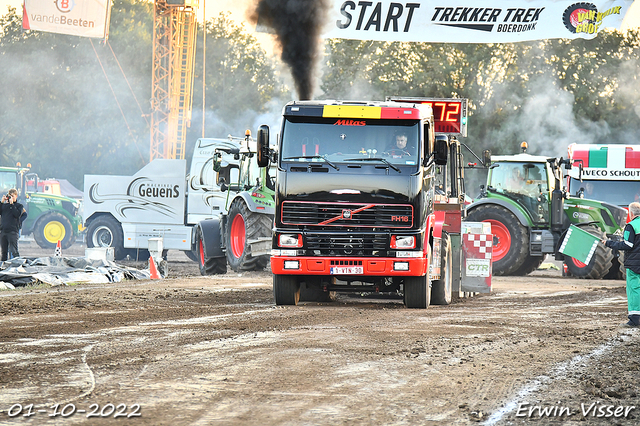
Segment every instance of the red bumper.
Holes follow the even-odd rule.
[[[293,256],[271,256],[270,260],[272,273],[280,275],[284,274],[299,275],[332,275],[336,276],[345,275],[354,276],[358,275],[365,276],[421,276],[426,274],[428,266],[427,258],[354,258],[334,257],[328,258]],[[393,265],[399,262],[408,264],[408,270],[396,270]],[[285,262],[298,261],[298,269],[285,268]],[[356,268],[358,269],[346,269],[348,268]],[[356,270],[359,272],[353,273]]]

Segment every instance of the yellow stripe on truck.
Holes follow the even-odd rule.
[[[325,105],[323,109],[323,117],[332,118],[362,118],[377,119],[381,118],[381,114],[382,108],[380,107],[345,105]]]

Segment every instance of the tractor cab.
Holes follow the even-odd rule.
[[[487,182],[487,192],[502,195],[515,202],[528,213],[534,223],[545,224],[549,223],[549,193],[554,190],[555,179],[546,157],[521,154],[511,156],[493,156]]]

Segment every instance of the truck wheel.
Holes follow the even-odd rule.
[[[491,223],[491,230],[494,237],[492,256],[493,263],[492,267],[493,275],[511,275],[520,268],[521,268],[529,254],[529,235],[527,230],[512,213],[503,207],[490,205],[484,205],[476,208],[468,215],[466,221],[473,222],[487,222]]]
[[[544,260],[544,256],[540,256],[536,257],[531,256],[526,258],[523,264],[518,270],[514,271],[512,275],[517,276],[524,276],[534,271],[542,264]]]
[[[237,198],[231,205],[228,212],[226,229],[225,234],[226,256],[229,264],[234,271],[260,270],[264,268],[268,261],[269,256],[263,256],[253,257],[250,252],[249,241],[263,237],[267,237],[271,236],[271,231],[273,218],[269,215],[251,212],[241,198]]]
[[[574,276],[579,278],[596,279],[601,279],[606,275],[612,266],[613,254],[612,250],[604,245],[602,242],[598,242],[596,249],[589,263],[587,264],[568,256],[565,256],[565,262],[570,273]],[[601,239],[606,236],[600,229],[593,226],[580,228]]]
[[[55,249],[58,241],[61,241],[61,248],[66,249],[75,243],[76,237],[73,231],[72,225],[69,219],[60,213],[55,212],[51,212],[39,218],[35,226],[33,234],[35,242],[42,248],[47,249]]]
[[[200,232],[198,232],[197,236],[198,258],[197,256],[200,272],[202,276],[209,275],[225,274],[227,271],[227,262],[225,257],[206,258]]]
[[[277,305],[297,305],[300,298],[300,284],[298,280],[298,277],[290,275],[273,275],[273,291],[275,303]]]
[[[120,224],[113,218],[109,216],[101,216],[96,219],[91,221],[87,228],[87,248],[101,248],[114,247],[114,260],[120,260],[125,258],[128,250],[123,248],[123,233]]]
[[[431,289],[429,283],[428,276],[419,276],[417,277],[406,277],[404,280],[404,303],[407,308],[427,309],[430,303]]]
[[[452,251],[450,239],[449,235],[443,234],[443,237],[441,241],[441,278],[432,282],[431,293],[431,304],[438,305],[449,305],[452,300],[452,281],[453,277],[452,272]]]

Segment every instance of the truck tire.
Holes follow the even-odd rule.
[[[528,231],[513,214],[503,207],[495,205],[481,205],[468,214],[466,221],[473,222],[487,222],[491,223],[491,228],[494,239],[492,259],[493,263],[492,270],[492,275],[513,275],[516,271],[522,267],[529,254],[529,235]]]
[[[114,247],[114,260],[121,260],[125,258],[129,251],[123,247],[123,233],[120,225],[112,216],[100,216],[90,222],[87,228],[87,239],[86,243],[88,248],[101,248]]]
[[[273,219],[270,215],[263,214],[250,211],[242,198],[238,198],[231,203],[227,217],[227,224],[225,232],[226,257],[229,264],[234,271],[262,270],[267,264],[269,259],[268,255],[253,257],[250,252],[249,241],[262,237],[270,237]]]
[[[598,242],[596,249],[588,265],[567,255],[564,259],[570,274],[579,278],[596,279],[600,279],[606,276],[612,266],[613,254],[612,250],[604,245],[602,242]],[[594,226],[580,227],[600,239],[604,239],[605,235],[600,229]]]
[[[225,274],[227,271],[227,261],[225,257],[218,257],[206,258],[202,241],[201,235],[198,229],[197,238],[197,242],[198,252],[197,259],[199,266],[199,270],[202,276],[208,275],[212,275]]]
[[[431,293],[431,304],[436,305],[449,305],[452,301],[452,283],[453,279],[452,268],[452,251],[450,237],[444,233],[441,242],[441,272],[440,279],[432,282]]]
[[[428,276],[424,276],[412,277],[406,277],[404,280],[404,303],[407,308],[427,309],[430,303],[431,289]]]
[[[534,271],[542,264],[544,260],[544,256],[538,256],[536,257],[532,256],[528,256],[525,260],[521,267],[518,270],[514,271],[512,275],[517,276],[524,276]]]
[[[75,243],[76,237],[69,219],[60,213],[55,212],[51,212],[40,217],[34,227],[33,236],[35,241],[41,248],[48,249],[55,249],[58,241],[60,241],[62,250],[70,247]]]
[[[273,291],[275,303],[277,305],[297,305],[300,299],[300,284],[297,276],[287,275],[273,275]]]

